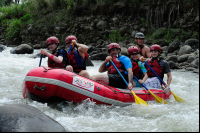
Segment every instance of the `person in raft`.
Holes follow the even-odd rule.
[[[169,65],[166,60],[165,60],[161,57],[160,56],[160,55],[162,51],[161,47],[159,45],[155,44],[153,45],[152,45],[150,49],[151,53],[151,58],[147,59],[146,61],[150,67],[154,70],[157,75],[163,80],[164,76],[164,74],[167,74],[167,84],[165,85],[165,89],[166,88],[170,87],[171,79],[172,81],[172,76],[171,71]],[[161,88],[161,83],[160,81],[147,65],[146,66],[148,77],[148,78],[144,83],[145,86],[150,87],[157,88]]]
[[[85,60],[89,59],[88,58],[87,50],[88,52],[88,46],[87,46],[83,44],[78,43],[77,38],[75,36],[71,35],[67,37],[66,36],[65,43],[69,49],[72,44],[72,46],[69,52],[69,53],[71,56],[73,60],[71,65],[72,65],[73,69],[73,73],[74,72],[84,77],[89,78],[90,78],[90,74],[86,71],[86,64]],[[71,69],[71,66],[68,66],[67,65],[66,69]]]
[[[150,58],[151,57],[150,48],[146,46],[143,44],[144,42],[145,37],[143,33],[141,32],[139,32],[135,34],[135,38],[136,46],[139,50],[139,60],[143,62],[148,58]]]
[[[48,58],[48,67],[57,68],[66,68],[66,66],[70,65],[70,63],[72,59],[70,55],[71,54],[69,54],[63,49],[58,49],[59,41],[57,37],[53,36],[49,37],[46,41],[46,44],[49,48],[51,51],[51,53],[47,52],[45,49],[41,49],[41,53],[47,56]],[[67,69],[68,71],[72,71],[72,69]]]
[[[133,79],[132,64],[130,59],[126,56],[120,54],[121,50],[120,45],[116,43],[112,43],[108,45],[107,49],[110,56],[107,56],[105,60],[99,69],[99,72],[102,73],[107,71],[109,73],[107,74],[100,74],[91,76],[91,79],[98,81],[110,86],[118,88],[126,89],[127,87],[126,83],[124,81],[121,76],[115,68],[110,61],[112,60],[115,65],[121,73],[128,84],[128,88],[130,91],[133,87],[133,83],[132,85]]]
[[[128,55],[132,62],[132,68],[133,74],[138,80],[139,78],[138,82],[137,80],[133,78],[133,86],[136,87],[141,87],[141,83],[142,84],[146,81],[148,77],[146,68],[145,67],[142,62],[138,59],[139,55],[139,50],[136,46],[132,46],[128,48]]]

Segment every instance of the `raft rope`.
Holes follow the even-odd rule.
[[[124,94],[128,94],[132,96],[132,93],[131,92],[126,92],[126,91],[119,91],[114,89],[115,89],[105,84],[104,84],[102,82],[96,81],[95,82],[99,83],[99,84],[103,85],[109,88],[110,89],[114,92],[116,95],[117,93],[124,93]],[[54,67],[54,68],[46,68],[46,67],[42,66],[45,70],[46,73],[48,70],[53,70],[53,69],[63,69],[63,70],[66,70],[66,68],[59,68],[59,67]],[[149,94],[150,95],[149,91],[148,93],[135,93],[135,94]],[[158,94],[158,93],[165,93],[165,92],[158,92],[154,94]],[[71,73],[78,74],[73,72]],[[91,79],[87,78],[88,79],[91,80]],[[86,77],[84,77],[85,79]],[[81,76],[81,75],[78,75]],[[83,77],[83,76],[82,76]],[[94,80],[93,80],[94,81]]]

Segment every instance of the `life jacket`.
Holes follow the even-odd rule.
[[[59,68],[66,68],[67,65],[70,65],[71,56],[63,49],[65,52],[66,57],[63,57],[63,61],[60,63],[55,62],[54,60],[50,59],[50,57],[48,57],[48,67],[56,68],[54,67]],[[62,49],[58,49],[60,50],[57,50],[53,53],[52,54],[57,57],[58,57],[58,52]]]
[[[125,71],[125,67],[123,63],[118,59],[120,57],[116,58],[118,57],[113,57],[113,60],[112,60],[115,65],[122,74],[124,74],[126,70]],[[113,63],[109,62],[108,69],[108,74],[118,73],[118,72],[112,64]]]
[[[78,73],[83,70],[86,70],[86,65],[85,60],[88,59],[88,55],[89,54],[85,53],[85,58],[83,59],[79,54],[77,49],[72,50],[74,51],[70,51],[70,54],[72,58],[73,59],[71,64],[73,68],[73,71],[77,73]]]
[[[154,59],[150,58],[152,59],[148,59],[147,62],[149,65],[162,80],[164,76],[164,74],[160,65],[159,66],[159,62],[163,59],[157,59],[159,58]],[[148,66],[146,66],[148,77],[156,77],[156,76],[151,70]]]
[[[140,79],[142,77],[140,68],[138,64],[138,60],[139,61],[138,59],[137,61],[131,60],[132,64],[132,68],[133,74],[136,78]]]

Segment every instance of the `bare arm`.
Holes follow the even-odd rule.
[[[78,43],[74,40],[72,40],[72,42],[73,44],[78,46],[78,51],[81,57],[82,56],[84,58],[85,58],[85,54],[88,50],[88,46],[87,46],[83,44]]]
[[[61,63],[63,61],[63,57],[61,56],[55,57],[57,56],[53,56],[53,60],[58,63]],[[42,48],[41,53],[46,55],[46,56],[50,58],[52,54],[48,52],[44,49],[43,50]]]
[[[142,81],[143,83],[147,80],[148,76],[147,73],[144,73],[144,76]]]
[[[128,85],[128,89],[131,90],[133,87],[133,75],[132,68],[128,68],[127,70],[128,74],[128,81],[129,81]]]
[[[100,73],[102,73],[108,70],[108,68],[106,66],[107,62],[105,60],[100,67],[99,70]]]
[[[172,79],[172,76],[170,71],[168,74],[167,72],[167,78],[168,76],[167,81],[167,83],[165,87],[169,87],[171,83]]]

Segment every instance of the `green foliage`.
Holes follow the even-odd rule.
[[[31,19],[32,17],[32,15],[28,14],[24,15],[24,16],[20,18],[21,22],[25,22]]]
[[[147,27],[148,25],[148,21],[147,21],[143,18],[140,20],[142,21],[140,25],[143,27]]]
[[[198,39],[199,41],[199,33],[198,32],[194,32],[192,36],[194,39]]]
[[[5,36],[6,40],[10,40],[16,38],[17,36],[18,38],[22,30],[21,23],[21,21],[17,19],[14,19],[9,22],[10,23],[7,22],[5,23],[9,25],[7,29],[6,28],[6,32]]]
[[[109,34],[109,40],[112,42],[119,42],[123,40],[123,37],[120,36],[119,30],[114,31],[112,34]]]

